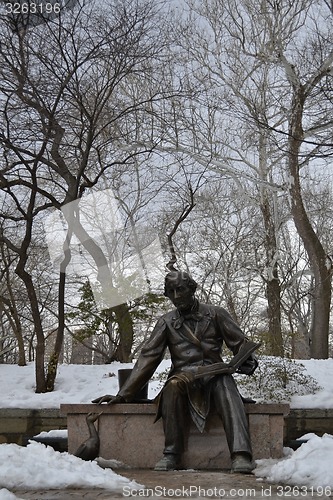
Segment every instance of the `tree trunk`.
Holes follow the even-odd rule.
[[[36,349],[35,369],[36,385],[35,393],[42,393],[46,392],[46,386],[44,362],[45,350],[45,341],[43,328],[38,299],[31,274],[26,271],[26,266],[29,254],[29,246],[31,243],[32,235],[33,213],[36,196],[36,191],[32,189],[28,207],[25,215],[26,223],[25,235],[22,241],[21,247],[18,253],[19,259],[15,272],[21,278],[25,285],[27,292],[30,304],[32,316],[34,323],[34,330],[37,342]],[[35,187],[37,184],[37,180],[36,173],[34,170],[33,175],[33,181]]]
[[[119,330],[119,344],[116,349],[114,359],[121,362],[131,362],[131,353],[133,342],[134,335],[133,326],[133,321],[129,311],[128,305],[126,304],[121,304],[112,308],[115,315]]]
[[[290,176],[291,209],[294,222],[308,255],[310,262],[314,278],[314,287],[312,291],[313,303],[313,322],[311,328],[310,351],[312,357],[318,359],[328,359],[328,348],[329,322],[331,298],[331,263],[308,218],[303,202],[300,183],[299,170],[300,169],[299,160],[300,149],[304,136],[302,126],[302,117],[304,102],[303,88],[299,85],[299,89],[294,89],[294,97],[289,129],[289,148],[288,161]]]
[[[18,349],[19,353],[18,364],[20,366],[26,366],[26,361],[25,348],[22,329],[22,326],[16,303],[16,296],[13,290],[13,286],[9,269],[10,269],[10,254],[5,251],[5,247],[1,244],[1,255],[5,269],[4,275],[6,284],[5,284],[9,298],[1,297],[1,301],[5,304],[3,310],[7,317],[17,341]]]
[[[268,307],[267,308],[269,333],[268,340],[268,346],[270,355],[283,357],[284,353],[283,338],[281,328],[281,290],[278,272],[276,230],[273,216],[268,197],[268,193],[263,187],[260,206],[263,217],[265,232],[266,271],[265,281],[266,285],[266,295]]]
[[[48,392],[52,392],[54,389],[54,385],[56,377],[59,358],[63,344],[64,333],[65,325],[65,294],[66,272],[60,272],[59,282],[58,305],[58,326],[57,330],[55,343],[53,352],[51,356],[48,364],[48,368],[46,380],[46,388]]]
[[[283,339],[281,329],[281,310],[280,293],[281,295],[280,284],[277,275],[277,267],[275,264],[274,269],[274,273],[275,277],[272,279],[267,281],[266,286],[266,294],[268,305],[269,338],[268,340],[269,344],[269,354],[275,356],[279,356],[283,357],[284,353]]]
[[[45,350],[45,341],[38,303],[38,300],[32,280],[31,275],[25,271],[20,262],[16,269],[18,276],[22,279],[25,284],[29,298],[32,315],[35,327],[34,330],[37,338],[36,353],[35,363],[36,393],[42,393],[46,392],[46,386],[44,362]]]
[[[17,312],[16,305],[8,301],[7,305],[8,309],[4,307],[4,313],[5,313],[13,331],[15,337],[17,341],[18,351],[18,366],[26,366],[26,362],[25,349],[21,323],[20,318]]]

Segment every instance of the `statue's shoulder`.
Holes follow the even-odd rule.
[[[215,305],[208,303],[200,303],[199,306],[199,311],[204,314],[209,314],[212,316],[228,316],[228,314],[227,310],[220,306]]]
[[[174,309],[162,315],[159,320],[166,323],[171,323],[169,322],[173,320],[177,317],[177,313],[178,314],[176,309]]]

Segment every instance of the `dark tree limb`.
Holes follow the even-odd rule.
[[[171,231],[167,236],[169,252],[170,252],[170,259],[166,266],[169,271],[174,271],[177,269],[173,266],[177,263],[177,258],[175,249],[173,241],[173,237],[181,224],[188,216],[195,206],[194,199],[194,192],[191,186],[189,186],[190,197],[190,201],[188,205],[184,207],[184,208],[180,216],[176,221]]]

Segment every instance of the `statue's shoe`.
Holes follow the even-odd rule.
[[[162,459],[159,460],[156,464],[154,468],[155,471],[166,471],[175,470],[179,468],[179,459],[178,455],[172,454],[165,454]]]
[[[233,473],[237,473],[250,474],[255,468],[255,464],[247,454],[246,454],[239,453],[234,455],[232,459],[232,463],[231,472]]]

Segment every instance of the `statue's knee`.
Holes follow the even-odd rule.
[[[173,388],[176,388],[180,386],[183,382],[182,380],[175,378],[173,378],[168,381],[168,385]]]
[[[185,384],[183,380],[176,378],[170,378],[172,379],[168,380],[164,389],[165,390],[172,392],[176,392],[181,391],[184,389]]]

